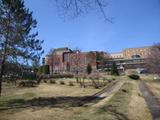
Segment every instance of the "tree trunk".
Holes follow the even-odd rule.
[[[80,86],[82,89],[83,86],[80,76],[79,79]]]
[[[6,59],[7,47],[8,40],[6,40],[4,50],[4,54],[2,56],[2,60],[0,64],[0,97],[2,93],[2,77],[4,73],[4,67]]]
[[[4,67],[6,59],[7,47],[8,41],[8,37],[7,38],[4,45],[4,51],[2,53],[2,60],[0,64],[0,97],[2,93],[2,77],[4,73]],[[8,36],[8,34],[6,35]],[[9,30],[8,29],[8,31],[9,31]]]
[[[0,78],[0,96],[1,98],[2,88],[2,78]]]
[[[4,67],[4,60],[2,60],[0,71],[0,97],[2,94],[2,79]]]
[[[2,60],[0,64],[0,98],[2,94],[2,78],[4,71],[4,65],[6,60],[7,48],[8,41],[9,37],[10,28],[9,27],[11,26],[9,26],[11,18],[10,14],[8,12],[8,21],[6,27],[7,25],[7,33],[6,31],[7,35],[6,33],[6,39],[4,43],[4,49],[2,49],[1,53],[2,51]]]
[[[85,84],[85,78],[83,78],[83,87],[85,88],[86,87]]]

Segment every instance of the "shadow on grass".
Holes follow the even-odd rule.
[[[153,84],[154,83],[160,84],[160,80],[159,79],[157,80],[153,80]]]
[[[29,100],[21,99],[13,99],[6,101],[5,102],[0,104],[0,110],[16,109],[19,108],[36,107],[61,107],[59,108],[66,107],[79,107],[91,102],[96,102],[101,99],[95,96],[85,96],[81,97],[77,96],[79,97],[63,96],[59,96],[61,97],[44,97],[34,98]]]

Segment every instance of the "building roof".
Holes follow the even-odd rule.
[[[68,50],[70,49],[67,47],[61,47],[63,48],[58,48],[54,49],[55,51]]]
[[[142,46],[144,47],[139,47],[127,48],[126,48],[122,50],[134,49],[140,49],[151,48],[153,46]]]

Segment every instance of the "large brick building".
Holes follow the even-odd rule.
[[[114,59],[122,59],[120,58],[125,59],[140,58],[147,58],[150,53],[151,47],[140,47],[138,48],[129,48],[125,49],[121,52],[115,53],[111,53],[111,57]]]
[[[137,68],[141,69],[145,69],[146,64],[146,60],[149,54],[150,56],[151,52],[151,48],[152,48],[150,45],[149,47],[145,47],[133,48],[129,48],[125,49],[121,52],[117,53],[112,53],[111,56],[113,59],[108,61],[106,61],[106,63],[108,66],[112,64],[114,61],[120,70],[133,69],[137,69]]]
[[[50,66],[50,73],[61,72],[68,71],[72,72],[81,71],[85,71],[88,64],[90,64],[91,65],[93,70],[102,69],[107,69],[107,70],[111,68],[113,62],[115,62],[118,67],[119,70],[132,69],[143,68],[141,69],[145,68],[145,60],[150,53],[151,47],[130,48],[125,49],[121,52],[115,53],[111,53],[110,55],[105,52],[92,51],[90,52],[83,52],[77,51],[79,50],[74,51],[66,47],[65,48],[61,48],[55,49],[54,50],[50,55],[46,55],[45,60],[45,64]]]
[[[46,56],[45,59],[45,64],[50,66],[50,73],[63,72],[68,71],[73,72],[77,72],[75,71],[81,72],[85,71],[88,64],[90,64],[91,65],[93,70],[97,70],[97,61],[100,57],[104,59],[107,59],[107,57],[110,57],[107,53],[103,52],[92,51],[90,52],[82,52],[78,50],[76,50],[74,51],[66,47],[65,48],[61,48],[55,49],[54,50],[51,54]]]

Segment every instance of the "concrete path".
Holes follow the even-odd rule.
[[[117,82],[116,84],[111,87],[110,87],[105,91],[103,91],[105,92],[97,97],[101,98],[105,98],[103,99],[97,103],[91,106],[95,107],[99,107],[104,105],[104,103],[105,105],[107,101],[119,90],[124,83],[125,82]]]
[[[91,106],[95,107],[100,105],[104,103],[104,101],[105,101],[113,96],[113,92],[114,93],[120,89],[124,82],[114,81],[116,82],[112,83],[108,86],[99,92],[93,95],[95,99],[94,100],[89,102],[89,103],[83,105],[86,106]],[[97,102],[94,101],[98,100],[97,101]]]
[[[153,120],[160,120],[160,106],[155,98],[151,93],[147,86],[146,85],[143,81],[140,81],[139,86],[139,88],[148,106],[148,108],[149,108],[153,118]]]

